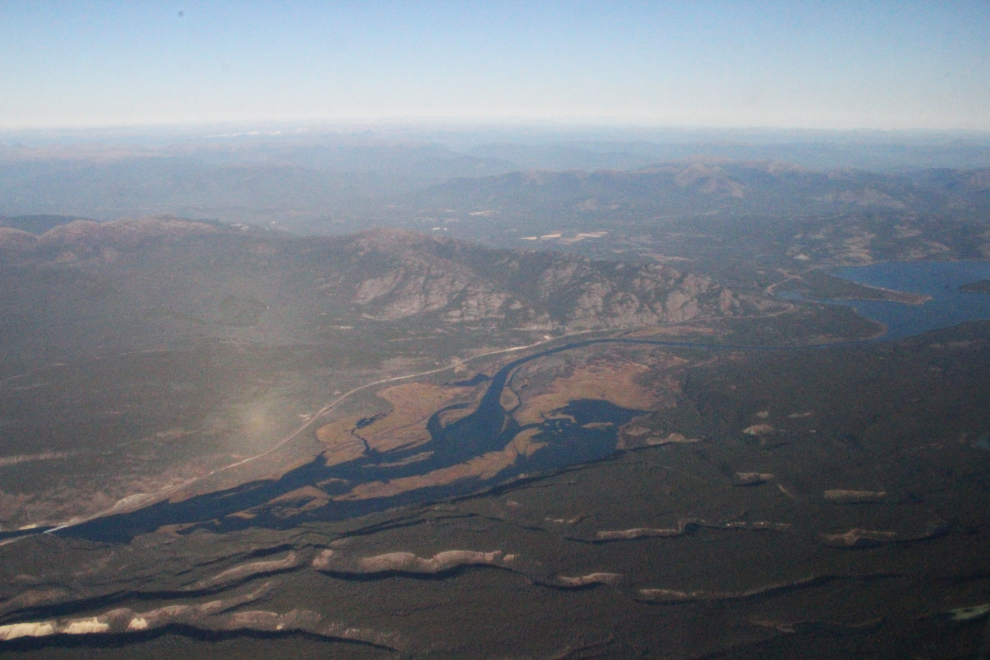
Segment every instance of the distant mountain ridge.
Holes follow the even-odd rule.
[[[567,212],[571,217],[605,215],[621,217],[633,214],[644,220],[651,214],[724,212],[769,214],[792,212],[806,213],[855,208],[875,208],[925,212],[945,210],[985,211],[990,209],[990,170],[932,170],[907,174],[880,174],[858,170],[816,171],[777,161],[738,162],[719,159],[693,159],[669,163],[659,163],[631,171],[614,170],[553,172],[549,171],[516,172],[497,176],[455,180],[410,196],[411,205],[458,208],[466,211],[490,208],[527,216]]]
[[[565,254],[516,250],[493,250],[446,238],[393,229],[373,230],[337,240],[327,246],[337,265],[338,280],[327,285],[337,295],[344,291],[367,319],[391,320],[433,312],[446,323],[494,321],[535,329],[550,329],[555,326],[579,329],[632,326],[685,321],[701,316],[732,316],[757,303],[739,300],[732,292],[706,278],[682,273],[672,267],[656,264],[634,266],[616,262],[601,262]]]
[[[174,143],[70,142],[31,147],[0,143],[0,215],[57,214],[89,217],[100,221],[158,213],[284,228],[301,233],[343,233],[383,224],[400,224],[412,213],[424,218],[467,201],[500,205],[512,213],[564,212],[581,203],[631,214],[712,213],[784,213],[883,208],[922,212],[990,209],[987,196],[976,194],[963,175],[978,169],[944,169],[944,165],[985,169],[990,165],[990,148],[983,140],[947,142],[904,135],[904,144],[889,142],[897,136],[846,136],[841,140],[781,133],[795,143],[768,143],[769,136],[737,135],[735,140],[714,134],[666,135],[667,142],[554,139],[544,144],[514,143],[463,144],[401,134],[382,136],[289,134],[269,137],[223,134],[183,138]],[[588,175],[582,200],[542,200],[542,207],[526,208],[503,197],[524,194],[501,188],[500,177],[539,171],[556,176],[554,198],[572,186],[563,179]],[[887,173],[874,175],[866,170],[834,170],[838,167],[876,168]],[[605,182],[619,171],[628,175],[625,181]],[[624,192],[646,199],[614,201]],[[463,190],[465,180],[479,183],[477,191]],[[604,217],[586,210],[573,217]],[[802,167],[770,165],[791,162]]]
[[[320,343],[330,328],[360,326],[371,332],[399,323],[430,332],[469,326],[497,331],[538,332],[620,328],[750,314],[775,305],[772,301],[740,296],[705,277],[657,264],[635,265],[589,259],[567,254],[486,248],[456,240],[395,229],[378,229],[340,237],[302,238],[167,217],[152,217],[104,223],[77,221],[51,229],[39,237],[13,228],[0,229],[0,314],[5,350],[23,357],[93,350],[140,350],[155,346],[187,345],[207,337],[264,343]]]
[[[76,220],[83,220],[85,219],[73,216],[55,215],[27,215],[23,216],[10,217],[0,216],[0,228],[10,228],[28,232],[34,234],[39,235],[57,226],[67,224]]]

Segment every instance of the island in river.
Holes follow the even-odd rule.
[[[11,530],[0,550],[0,632],[4,651],[26,658],[99,656],[103,658],[320,656],[353,658],[560,657],[846,657],[868,647],[883,656],[962,657],[978,647],[987,605],[987,512],[990,508],[987,323],[975,321],[892,340],[858,341],[876,335],[878,326],[842,306],[752,298],[683,272],[559,256],[476,251],[454,241],[426,242],[386,234],[306,246],[306,267],[279,272],[288,244],[246,237],[229,253],[217,237],[155,244],[138,256],[74,248],[76,271],[59,250],[48,261],[8,271],[7,297],[54,282],[93,306],[94,314],[62,318],[58,306],[41,309],[57,323],[96,324],[139,280],[142,264],[162,260],[189,279],[204,258],[243,276],[224,290],[183,289],[183,296],[136,296],[159,305],[146,315],[111,317],[156,339],[182,328],[188,344],[102,354],[72,353],[5,377],[2,401],[10,437],[24,446],[4,468],[5,510],[64,527]],[[106,513],[88,520],[52,517],[81,505]],[[518,274],[501,289],[481,276],[499,269]],[[306,326],[290,311],[308,306],[320,325]],[[100,483],[109,502],[77,485]],[[97,326],[106,341],[119,340],[111,327]],[[561,305],[540,307],[544,289]],[[37,333],[10,334],[28,346]],[[315,326],[307,344],[290,341]],[[305,306],[285,291],[305,291]]]
[[[969,293],[975,293],[990,294],[990,279],[985,279],[961,285],[958,290]]]

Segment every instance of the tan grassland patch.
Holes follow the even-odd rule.
[[[641,376],[651,371],[651,367],[631,361],[623,361],[616,363],[596,363],[577,368],[570,376],[553,381],[546,391],[527,399],[514,416],[521,425],[540,423],[553,411],[565,407],[569,401],[580,399],[592,399],[605,400],[622,407],[634,409],[647,410],[654,408],[658,402],[657,394],[639,382]]]
[[[679,433],[671,433],[664,437],[653,435],[653,431],[646,428],[635,426],[635,419],[631,424],[621,428],[617,440],[617,449],[624,450],[672,444],[682,444],[699,442],[698,438],[689,438]]]
[[[442,427],[446,427],[474,412],[474,407],[468,405],[467,407],[448,410],[439,413],[439,422]]]
[[[414,447],[429,442],[430,436],[426,427],[429,417],[439,408],[473,393],[478,388],[462,387],[447,387],[426,383],[407,383],[383,389],[376,394],[393,406],[391,411],[363,428],[355,429],[362,416],[354,416],[334,421],[319,428],[316,432],[317,439],[329,447],[324,454],[329,466],[358,458],[365,452],[364,441],[370,448],[382,453],[401,448]],[[469,413],[470,409],[451,411],[451,417],[463,416]]]
[[[320,508],[328,504],[330,500],[329,495],[314,486],[306,486],[282,495],[258,507],[242,512],[248,514],[252,517],[263,511],[268,511],[279,518],[287,518]]]
[[[539,429],[528,429],[514,436],[512,441],[502,451],[486,453],[459,464],[439,469],[425,474],[396,479],[386,482],[380,481],[357,485],[350,493],[336,497],[337,500],[359,500],[393,496],[412,490],[428,487],[447,485],[469,478],[490,479],[506,468],[514,464],[520,456],[528,457],[544,447],[546,443],[534,442],[532,438],[539,433]]]
[[[316,430],[316,436],[328,448],[322,453],[327,466],[336,465],[354,460],[361,457],[365,452],[365,446],[361,439],[351,433],[360,417],[356,416],[334,421]]]
[[[359,435],[367,441],[370,447],[382,453],[403,447],[417,446],[429,441],[430,437],[426,427],[428,419],[437,409],[471,393],[475,388],[455,387],[444,387],[427,383],[408,383],[390,387],[380,391],[377,395],[392,405],[393,410],[368,426],[359,430]]]
[[[515,451],[517,456],[521,455],[528,458],[548,444],[544,442],[534,442],[534,437],[540,433],[540,429],[536,428],[531,428],[523,431],[516,435],[511,443],[507,446],[505,451]]]
[[[303,510],[307,510],[325,505],[329,500],[327,494],[323,491],[313,486],[305,486],[280,496],[270,501],[269,504],[278,504],[283,505],[294,504],[299,506]]]
[[[507,386],[503,388],[500,398],[500,404],[505,410],[510,411],[520,404],[519,398],[516,394],[510,387]]]

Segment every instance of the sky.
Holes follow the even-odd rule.
[[[551,121],[672,127],[865,129],[990,129],[990,2],[751,1],[549,1],[353,2],[95,1],[0,0],[0,128],[129,126],[229,122],[300,122],[444,120],[506,122]]]

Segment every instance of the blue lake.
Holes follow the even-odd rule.
[[[881,301],[837,300],[827,302],[850,305],[861,315],[884,324],[888,330],[880,339],[887,340],[907,337],[973,320],[990,320],[990,295],[959,291],[961,285],[990,278],[990,261],[943,261],[939,262],[887,262],[863,266],[838,268],[831,271],[833,275],[860,284],[906,292],[930,295],[932,299],[920,305]]]

